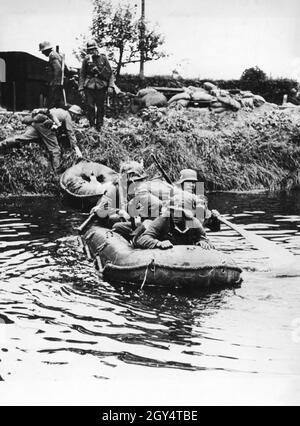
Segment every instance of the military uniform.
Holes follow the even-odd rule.
[[[70,113],[66,110],[61,108],[52,108],[50,111],[51,116],[53,119],[54,123],[61,127],[61,130],[66,133],[71,147],[74,148],[77,146],[77,141],[72,120]]]
[[[186,219],[184,216],[178,217],[169,215],[164,217],[164,215],[147,224],[149,225],[140,231],[133,239],[133,243],[134,247],[144,249],[153,249],[157,247],[160,242],[168,240],[174,245],[191,245],[199,243],[202,239],[206,239],[206,234],[199,220],[195,218]],[[186,229],[187,220],[188,220],[189,225]]]
[[[60,164],[61,152],[57,139],[55,131],[51,128],[53,124],[52,120],[48,119],[45,115],[45,120],[42,122],[36,122],[32,121],[31,125],[28,126],[23,134],[8,138],[4,141],[0,143],[0,150],[6,150],[33,142],[39,143],[43,142],[47,149],[50,155],[52,167],[56,172],[59,168]]]
[[[58,108],[64,106],[63,82],[62,79],[63,70],[62,69],[63,63],[62,56],[58,53],[52,50],[49,55],[49,92],[47,105],[49,109],[54,107]]]
[[[50,111],[46,109],[38,109],[32,113],[32,116],[28,116],[23,119],[23,123],[28,125],[28,126],[23,134],[8,138],[4,141],[0,143],[0,150],[9,151],[10,148],[27,144],[33,142],[39,143],[42,142],[46,147],[50,155],[52,167],[56,171],[59,169],[61,160],[61,151],[55,130],[52,126],[55,124],[67,134],[70,145],[76,152],[77,142],[71,116],[69,112],[61,108],[52,108]]]
[[[113,85],[113,74],[109,62],[104,54],[88,54],[83,61],[80,73],[79,86],[79,91],[84,91],[85,97],[85,101],[87,108],[87,113],[90,125],[100,129],[103,124],[103,121],[105,113],[105,100],[108,87]],[[97,107],[97,113],[95,112]]]

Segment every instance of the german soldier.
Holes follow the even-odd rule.
[[[95,42],[93,41],[87,43],[87,54],[82,63],[79,82],[79,91],[84,98],[87,108],[87,113],[90,125],[98,130],[101,130],[105,112],[105,101],[107,90],[112,91],[114,83],[113,78],[113,72],[105,54],[99,53],[98,48]]]
[[[44,55],[49,58],[49,80],[49,91],[47,103],[48,108],[56,107],[57,108],[65,106],[65,100],[64,96],[63,85],[64,65],[63,56],[56,52],[48,41],[44,41],[39,44],[39,49],[42,53]]]

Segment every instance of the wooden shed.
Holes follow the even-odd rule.
[[[39,58],[25,52],[0,52],[0,105],[9,110],[30,110],[37,107],[43,106],[47,93],[47,62]]]

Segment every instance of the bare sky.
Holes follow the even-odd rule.
[[[159,25],[161,31],[165,36],[165,51],[170,54],[169,58],[146,64],[146,74],[170,74],[174,67],[185,76],[194,76],[202,78],[239,78],[245,68],[257,65],[273,76],[293,77],[300,80],[300,0],[146,0],[146,14],[148,19]],[[0,0],[1,9],[0,22],[0,50],[23,50],[38,56],[38,42],[48,39],[55,44],[59,44],[66,54],[68,62],[72,65],[76,64],[72,55],[75,39],[80,33],[86,33],[91,22],[92,10],[91,0]],[[140,0],[127,0],[133,5],[140,4]],[[138,64],[127,71],[138,72]],[[116,4],[118,0],[111,0]]]

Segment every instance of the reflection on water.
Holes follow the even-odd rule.
[[[264,270],[264,262],[258,250],[254,250],[246,241],[232,231],[225,228],[211,237],[217,248],[229,252],[245,270],[243,287],[204,294],[171,293],[112,286],[99,280],[92,264],[84,257],[74,229],[87,216],[74,211],[68,211],[55,200],[44,198],[0,201],[0,355],[2,380],[60,380],[72,378],[110,379],[131,374],[150,374],[154,367],[160,367],[161,375],[171,371],[220,371],[261,375],[295,376],[300,373],[298,360],[300,343],[293,340],[293,321],[300,316],[299,278],[275,278]],[[228,214],[234,222],[282,244],[296,255],[300,255],[300,193],[271,195],[261,194],[213,194],[210,198],[210,206]]]

